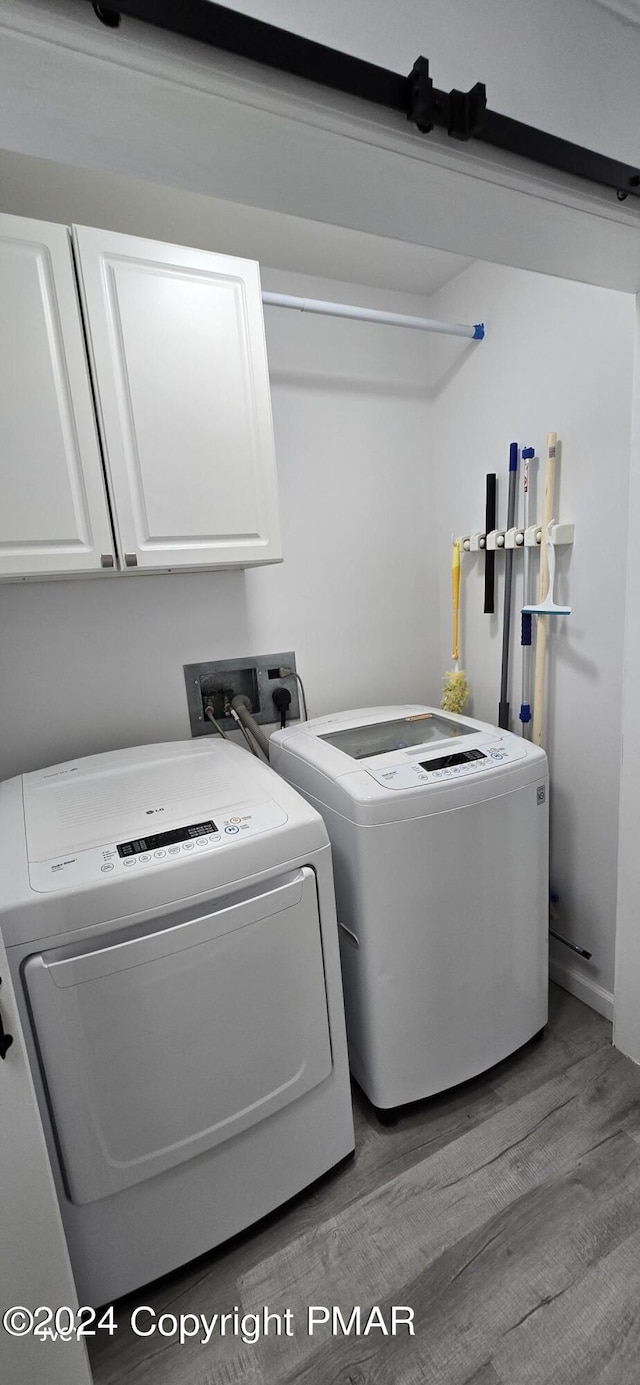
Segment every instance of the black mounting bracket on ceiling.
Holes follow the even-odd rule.
[[[429,72],[428,60],[421,56],[416,61],[410,77],[410,102],[407,117],[423,133],[430,133],[436,124],[445,127],[449,135],[465,141],[473,137],[480,137],[486,110],[486,86],[479,82],[467,93],[453,89],[448,95],[434,88]]]
[[[97,16],[107,27],[118,28],[122,14],[347,94],[401,112],[425,134],[437,126],[458,140],[473,140],[611,189],[622,202],[628,197],[640,198],[640,169],[608,157],[487,109],[485,84],[477,83],[467,94],[454,89],[448,93],[433,87],[426,58],[420,57],[407,77],[207,0],[122,0],[106,5],[89,0]]]

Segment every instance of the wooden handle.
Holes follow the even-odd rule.
[[[453,544],[452,567],[452,660],[457,663],[459,656],[459,603],[460,581],[460,547],[457,542]]]
[[[534,706],[532,726],[532,740],[534,744],[542,745],[542,738],[543,704],[544,698],[547,636],[547,626],[548,616],[538,615],[536,619],[536,637],[535,660],[534,689]]]
[[[549,433],[547,437],[541,528],[540,565],[538,592],[538,601],[543,601],[547,595],[549,580],[545,535],[547,528],[553,517],[557,440],[557,433]],[[532,731],[532,742],[538,745],[542,744],[543,711],[544,699],[548,616],[537,616],[534,685],[534,701]]]
[[[553,511],[555,488],[555,480],[557,437],[556,433],[549,433],[547,437],[547,441],[541,526],[540,565],[538,595],[538,602],[544,601],[548,593],[548,581],[549,577],[545,536],[549,525],[553,518]]]

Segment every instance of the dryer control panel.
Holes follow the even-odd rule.
[[[423,747],[422,751],[402,751],[402,762],[397,751],[391,763],[374,765],[363,763],[362,767],[383,787],[402,790],[447,782],[457,778],[490,771],[510,761],[514,763],[526,755],[526,744],[510,733],[500,736],[478,738],[475,745],[443,752],[442,747]]]
[[[164,867],[198,857],[286,823],[288,815],[274,800],[235,806],[227,813],[204,818],[157,833],[141,835],[126,841],[110,843],[66,854],[48,861],[29,861],[29,876],[32,889],[38,892],[48,892],[86,884],[92,881],[120,878],[151,866]]]

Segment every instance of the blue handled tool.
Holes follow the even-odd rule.
[[[523,610],[521,616],[522,679],[521,703],[519,717],[522,724],[522,733],[526,738],[528,725],[531,721],[531,707],[528,700],[530,677],[530,659],[532,640],[532,621],[531,614]],[[533,446],[522,449],[523,471],[523,528],[525,532],[529,525],[530,471],[530,463],[535,454]],[[523,605],[526,605],[530,597],[531,549],[525,545],[524,552],[523,577]]]
[[[505,730],[509,728],[508,680],[513,568],[513,549],[507,549],[505,556],[505,577],[501,679],[498,725]],[[513,528],[515,519],[518,463],[518,443],[511,443],[509,459],[509,479],[507,529]]]

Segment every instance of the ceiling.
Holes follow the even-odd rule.
[[[431,296],[473,262],[468,257],[287,214],[244,205],[117,174],[81,168],[0,150],[0,180],[3,212],[60,222],[93,225],[153,238],[169,240],[259,260],[262,266],[291,274],[319,276],[329,280]]]

